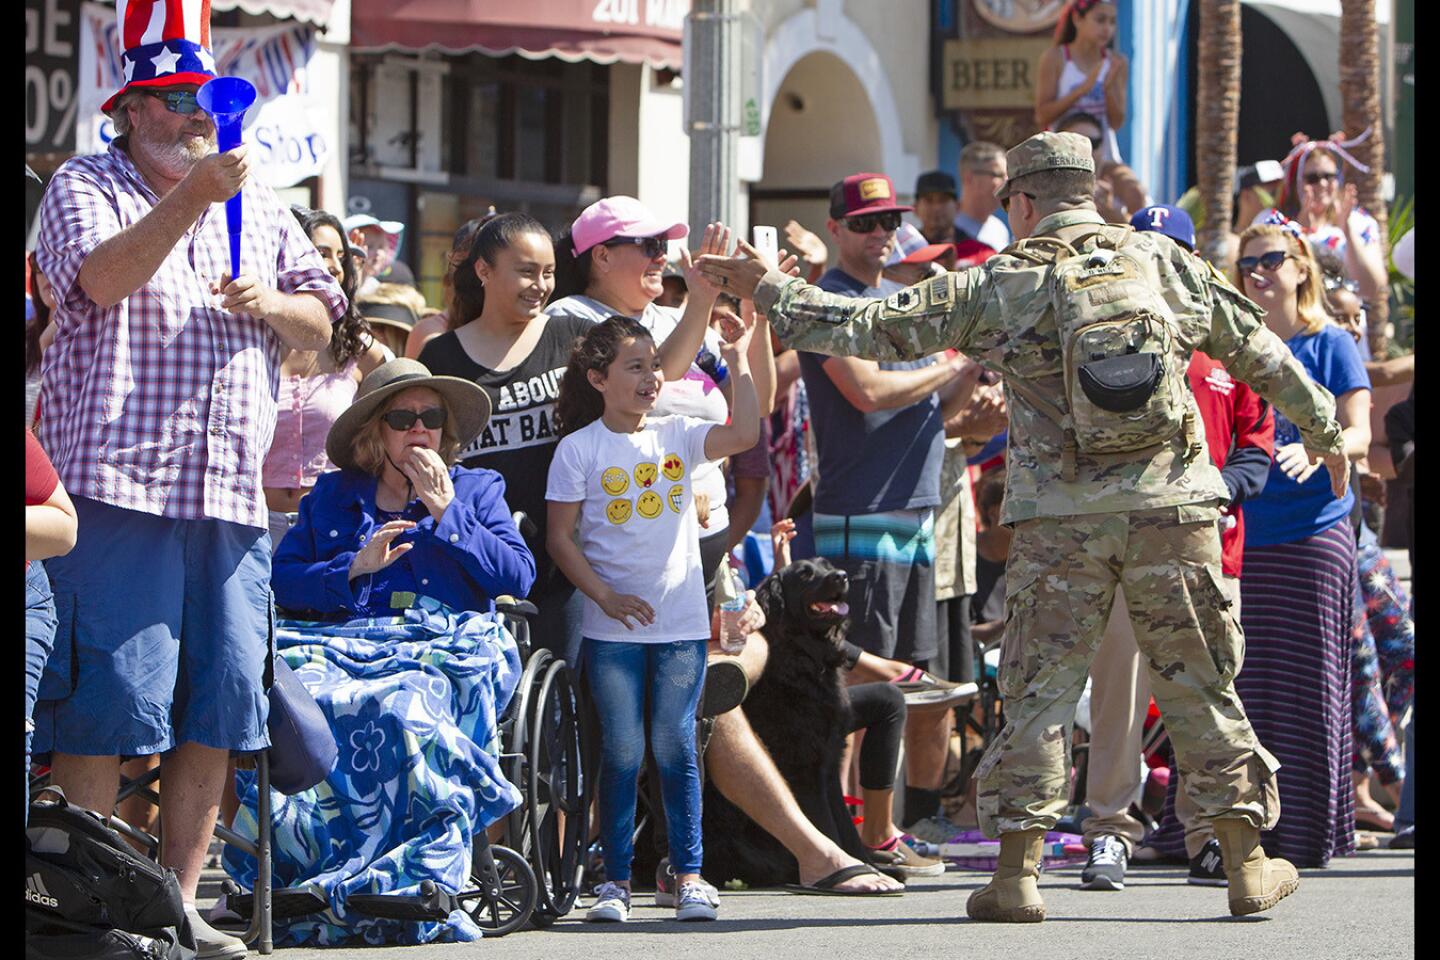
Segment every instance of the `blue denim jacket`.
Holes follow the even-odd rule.
[[[403,516],[418,525],[394,541],[415,546],[383,570],[351,579],[348,572],[355,556],[379,525],[375,500],[378,478],[357,471],[345,470],[322,474],[312,491],[300,501],[298,522],[285,536],[272,561],[272,585],[277,605],[288,611],[331,619],[393,615],[412,604],[414,595],[427,595],[457,610],[493,611],[493,597],[508,594],[524,598],[535,580],[535,560],[516,527],[504,499],[504,482],[499,472],[453,466],[449,472],[456,495],[438,523],[417,498],[408,505]]]

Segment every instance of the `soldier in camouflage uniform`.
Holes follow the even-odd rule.
[[[706,274],[766,312],[780,340],[797,349],[886,361],[913,359],[954,347],[1005,376],[1010,418],[1007,483],[1002,520],[1015,529],[1007,570],[1006,623],[1000,672],[1008,723],[977,769],[979,818],[985,833],[1002,839],[999,866],[991,883],[971,897],[966,909],[974,919],[1025,922],[1044,920],[1044,905],[1035,886],[1043,838],[1067,805],[1069,730],[1093,655],[1104,631],[1118,584],[1123,584],[1136,634],[1190,795],[1221,841],[1233,914],[1263,911],[1299,886],[1292,864],[1264,856],[1258,833],[1279,818],[1275,758],[1258,743],[1232,684],[1244,639],[1221,584],[1218,514],[1228,491],[1204,449],[1203,427],[1183,372],[1195,349],[1216,358],[1296,423],[1313,458],[1323,458],[1338,496],[1348,475],[1332,396],[1310,380],[1286,347],[1261,321],[1262,312],[1210,267],[1163,234],[1105,225],[1094,209],[1090,143],[1076,134],[1041,133],[1008,152],[1009,178],[1000,190],[1017,237],[1035,237],[978,267],[921,282],[880,301],[830,295],[752,259],[704,258]],[[1169,439],[1134,452],[1094,454],[1076,448],[1073,419],[1082,413],[1068,392],[1059,313],[1067,306],[1052,297],[1053,260],[1033,253],[1062,239],[1087,256],[1104,247],[1143,267],[1144,293],[1163,298],[1176,333],[1163,342],[1166,368],[1181,371],[1172,401],[1186,412],[1184,427]]]

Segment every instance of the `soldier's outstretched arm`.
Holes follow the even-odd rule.
[[[855,356],[879,361],[912,360],[949,348],[966,349],[975,326],[978,286],[984,282],[984,271],[977,269],[928,278],[879,300],[842,297],[773,271],[764,277],[755,291],[756,307],[766,312],[780,340],[793,348],[837,356]]]
[[[1203,292],[1212,304],[1210,335],[1198,348],[1225,365],[1229,372],[1273,404],[1298,428],[1307,451],[1324,459],[1332,475],[1332,487],[1340,497],[1348,480],[1348,463],[1344,454],[1344,441],[1332,393],[1313,380],[1282,340],[1264,325],[1262,309],[1240,293],[1219,274],[1212,272],[1204,281]]]
[[[753,298],[756,307],[767,315],[778,338],[790,348],[836,356],[851,356],[880,361],[913,360],[950,348],[965,349],[976,328],[980,292],[987,274],[980,268],[929,278],[882,299],[851,298],[826,292],[775,270],[761,271],[759,262],[702,257],[701,266],[722,288],[743,298]]]

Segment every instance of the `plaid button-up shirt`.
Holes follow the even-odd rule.
[[[159,201],[124,150],[113,144],[107,154],[72,158],[57,171],[42,200],[37,261],[54,289],[56,340],[43,359],[43,440],[67,491],[120,507],[175,519],[214,518],[262,528],[268,524],[260,471],[274,431],[282,343],[266,321],[222,310],[209,287],[229,271],[228,236],[223,204],[213,204],[184,235],[149,281],[128,298],[105,310],[90,299],[76,281],[83,262],[99,244],[145,217]],[[314,292],[326,303],[333,323],[345,313],[345,297],[295,218],[270,188],[252,179],[245,188],[241,271],[284,293]]]

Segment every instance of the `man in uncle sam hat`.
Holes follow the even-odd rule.
[[[215,126],[195,100],[198,87],[214,76],[207,0],[118,0],[126,85],[105,103],[119,133],[105,154],[71,158],[56,172],[41,203],[37,262],[54,287],[56,339],[47,356],[41,397],[47,414],[41,439],[76,506],[80,530],[74,551],[47,564],[63,638],[48,662],[35,709],[35,752],[50,754],[54,780],[71,801],[108,815],[115,802],[120,757],[162,754],[162,864],[176,869],[201,959],[243,957],[246,945],[205,925],[192,904],[227,773],[229,751],[254,752],[267,747],[265,673],[269,651],[270,546],[260,467],[273,435],[279,367],[288,349],[322,350],[346,307],[343,293],[292,215],[268,186],[251,181],[245,146],[217,154]],[[231,278],[224,202],[247,187],[240,275]]]
[[[1106,224],[1096,211],[1090,141],[1075,133],[1043,132],[1010,149],[1000,198],[1019,241],[977,267],[929,279],[880,299],[829,294],[755,260],[700,258],[705,274],[767,315],[780,341],[798,350],[887,361],[906,360],[954,347],[1005,377],[1010,427],[1002,521],[1014,531],[1007,565],[1006,624],[998,681],[1005,700],[1006,725],[977,766],[977,814],[983,831],[1001,840],[994,877],[966,901],[969,916],[982,921],[1039,922],[1046,916],[1037,880],[1047,831],[1053,829],[1067,802],[1069,727],[1120,585],[1190,799],[1221,845],[1230,911],[1238,915],[1268,910],[1300,885],[1293,865],[1264,855],[1259,836],[1279,819],[1278,762],[1258,741],[1233,686],[1244,638],[1221,584],[1219,514],[1230,493],[1205,449],[1194,397],[1183,379],[1192,351],[1204,351],[1280,409],[1299,428],[1309,457],[1324,461],[1338,497],[1349,479],[1333,396],[1313,383],[1282,341],[1264,326],[1261,309],[1168,235]]]

